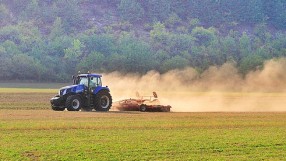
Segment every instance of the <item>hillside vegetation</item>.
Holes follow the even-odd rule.
[[[112,71],[145,73],[150,70],[156,70],[162,73],[174,69],[180,69],[190,66],[201,72],[213,65],[221,65],[228,61],[236,64],[241,73],[245,74],[250,71],[262,67],[264,61],[273,58],[286,57],[286,1],[282,0],[269,1],[265,0],[182,0],[178,1],[168,0],[59,0],[0,0],[0,7],[0,80],[25,80],[48,81],[66,81],[70,76],[78,71],[112,72]]]

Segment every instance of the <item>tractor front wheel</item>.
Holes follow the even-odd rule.
[[[79,111],[81,109],[82,103],[81,98],[79,96],[75,95],[72,95],[68,97],[66,101],[66,106],[68,111]]]
[[[109,110],[112,105],[112,98],[109,92],[104,90],[105,91],[102,91],[97,94],[96,93],[95,100],[95,107],[94,107],[96,111],[109,111]]]

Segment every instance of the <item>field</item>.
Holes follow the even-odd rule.
[[[123,112],[113,111],[104,113],[96,112],[56,112],[49,110],[49,99],[58,91],[53,89],[26,89],[0,88],[0,160],[284,160],[286,157],[286,112],[252,113],[232,113],[228,112],[212,113],[157,113]]]

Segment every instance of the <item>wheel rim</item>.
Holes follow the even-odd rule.
[[[72,108],[76,110],[77,109],[79,108],[80,104],[80,103],[78,99],[74,99],[72,102]]]
[[[142,106],[141,109],[141,111],[146,111],[146,107],[144,106]]]
[[[101,107],[104,109],[108,108],[110,101],[108,97],[106,96],[102,96],[100,100]]]

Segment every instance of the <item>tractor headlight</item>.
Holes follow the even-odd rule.
[[[64,89],[62,95],[65,95],[67,91],[68,90]]]
[[[66,94],[66,89],[61,89],[63,90],[59,90],[59,95],[61,96]]]

